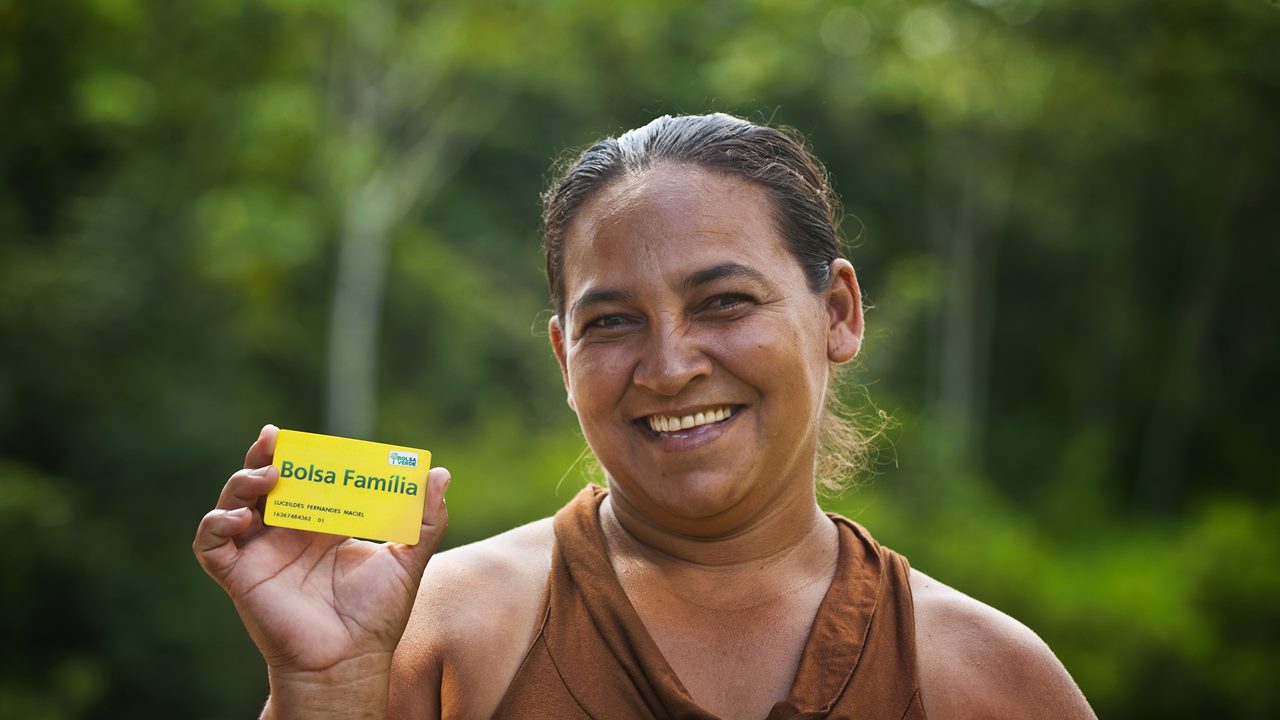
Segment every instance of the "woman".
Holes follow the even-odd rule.
[[[194,547],[203,568],[226,589],[268,664],[271,695],[263,717],[519,717],[858,718],[1094,717],[1081,693],[1044,643],[1018,622],[923,575],[851,522],[822,513],[815,500],[815,464],[833,370],[858,354],[863,332],[861,297],[853,267],[839,255],[835,201],[822,166],[789,135],[728,116],[666,117],[586,150],[543,198],[547,276],[555,309],[549,334],[573,411],[608,477],[609,490],[586,488],[553,518],[432,557],[446,525],[447,471],[430,473],[420,543],[382,545],[261,525],[261,500],[277,479],[271,460],[276,429],[266,426],[198,529]]]

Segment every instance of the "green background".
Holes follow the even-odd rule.
[[[895,418],[860,489],[826,504],[859,520],[924,571],[1023,620],[1053,646],[1101,716],[1133,718],[1276,717],[1280,712],[1280,503],[1275,466],[1280,248],[1280,8],[1274,0],[866,0],[448,2],[12,0],[0,4],[0,717],[24,718],[233,718],[254,715],[265,694],[265,670],[226,598],[190,556],[194,528],[263,422],[428,447],[452,472],[450,545],[472,541],[554,511],[583,483],[582,441],[544,337],[548,309],[537,236],[538,194],[557,154],[666,113],[724,111],[799,128],[830,167],[846,207],[850,254],[872,306],[863,354],[845,394],[867,414],[870,401]]]

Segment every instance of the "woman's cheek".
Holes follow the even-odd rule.
[[[586,392],[592,401],[609,397],[616,398],[630,380],[632,363],[624,343],[600,343],[581,347],[573,352],[570,357],[570,373],[571,387],[577,397]]]
[[[739,325],[726,327],[720,332],[708,335],[706,344],[709,349],[728,358],[739,358],[752,357],[752,366],[759,362],[776,363],[779,357],[785,358],[793,356],[796,350],[802,347],[803,338],[791,327],[784,324],[765,323],[758,320],[744,320]]]

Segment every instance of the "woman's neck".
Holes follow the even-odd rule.
[[[814,582],[828,581],[834,571],[838,546],[837,528],[822,511],[811,492],[786,495],[729,533],[713,538],[695,537],[673,532],[641,515],[620,493],[611,493],[601,506],[601,522],[611,560],[625,586],[628,575],[644,576],[647,581],[658,581],[673,593],[701,604],[712,604],[723,609],[739,608],[760,604]]]

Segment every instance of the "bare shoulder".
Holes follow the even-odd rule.
[[[428,564],[409,623],[394,657],[391,692],[391,717],[404,719],[490,717],[531,643],[551,561],[554,536],[550,517],[469,545],[436,554]],[[441,693],[451,701],[441,705]],[[466,704],[458,705],[453,699],[463,699]]]
[[[1036,718],[1097,719],[1081,692],[1049,647],[1029,628],[1005,614],[913,569],[910,578],[916,626],[916,641],[925,710],[930,720],[951,720],[975,718]]]

